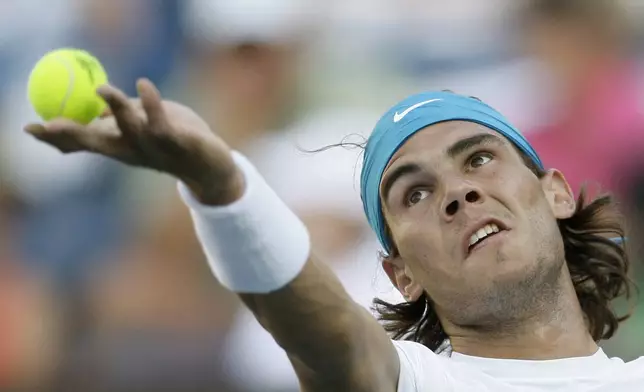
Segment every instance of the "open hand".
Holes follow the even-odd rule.
[[[179,103],[162,100],[158,89],[147,79],[137,81],[138,99],[129,98],[120,90],[108,84],[99,88],[98,93],[108,104],[109,110],[100,118],[87,125],[82,125],[67,119],[56,119],[43,124],[30,124],[25,127],[25,131],[42,141],[55,147],[64,153],[84,151],[100,154],[133,166],[145,167],[167,173],[186,183],[202,202],[216,205],[227,204],[241,197],[244,187],[243,176],[234,163],[230,149],[193,110]]]

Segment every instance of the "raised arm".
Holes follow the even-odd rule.
[[[365,309],[352,301],[334,274],[323,264],[311,257],[297,278],[282,289],[267,295],[241,295],[242,299],[255,315],[259,321],[272,335],[278,343],[288,353],[304,391],[376,391],[395,392],[398,375],[398,359],[395,349],[382,328]]]
[[[288,354],[305,391],[396,391],[399,371],[399,360],[394,346],[378,323],[367,311],[352,300],[331,270],[310,255],[309,244],[292,244],[299,249],[296,255],[283,252],[291,245],[280,241],[289,241],[289,233],[299,230],[301,240],[303,228],[297,228],[297,218],[285,207],[271,209],[279,222],[255,219],[250,227],[238,224],[236,229],[226,226],[243,214],[254,214],[242,201],[249,190],[262,188],[256,183],[262,181],[237,164],[229,149],[193,111],[177,103],[162,101],[157,90],[148,80],[138,82],[140,100],[129,99],[120,91],[107,85],[98,91],[110,105],[110,113],[86,127],[66,120],[56,120],[44,125],[32,124],[26,127],[27,132],[64,152],[88,151],[98,153],[131,165],[149,168],[168,173],[185,184],[183,195],[191,208],[200,240],[216,275],[238,293],[260,322]],[[271,259],[282,264],[280,253],[271,248],[265,257],[258,246],[253,260],[248,258],[247,246],[234,246],[227,237],[235,239],[237,245],[256,243],[264,233],[270,233],[281,247],[292,276],[268,279],[275,287],[255,291],[252,286],[246,289],[239,276],[244,276],[244,269],[269,268]],[[265,190],[257,199],[264,200],[277,197]]]

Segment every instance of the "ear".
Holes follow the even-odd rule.
[[[550,169],[541,180],[542,187],[554,216],[558,219],[564,219],[569,218],[574,214],[576,207],[576,203],[573,192],[562,173],[555,169]]]
[[[414,281],[412,272],[407,268],[399,257],[393,257],[382,261],[382,266],[389,278],[391,282],[408,302],[412,302],[417,300],[423,292],[422,287]]]

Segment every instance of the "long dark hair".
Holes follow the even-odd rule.
[[[579,195],[575,213],[570,218],[559,220],[558,224],[564,243],[565,257],[581,307],[585,315],[589,332],[595,341],[608,339],[614,335],[620,323],[628,318],[631,314],[618,315],[611,304],[613,300],[622,296],[629,299],[636,288],[628,276],[630,265],[628,255],[623,246],[614,242],[611,238],[619,238],[624,240],[625,232],[617,205],[609,195],[603,195],[589,202],[583,189]],[[433,307],[432,301],[427,294],[423,294],[416,301],[395,304],[378,299],[374,299],[374,309],[386,329],[394,339],[415,341],[426,346],[436,353],[445,349],[448,338]],[[546,173],[525,156],[521,154],[525,163],[537,177],[542,178]]]

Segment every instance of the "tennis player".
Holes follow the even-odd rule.
[[[183,105],[162,100],[157,89],[147,79],[138,82],[139,99],[130,99],[113,86],[98,89],[112,110],[105,117],[86,126],[63,120],[28,125],[25,131],[65,152],[91,151],[131,164],[162,171],[178,178],[180,193],[192,212],[195,227],[215,276],[229,289],[236,292],[288,354],[305,391],[431,392],[452,391],[545,391],[644,392],[644,357],[628,363],[606,355],[597,343],[612,336],[623,318],[611,308],[611,300],[630,293],[627,255],[614,238],[623,239],[621,221],[609,197],[588,202],[573,195],[562,173],[545,167],[523,136],[499,113],[479,100],[445,91],[414,95],[393,106],[379,121],[366,145],[360,188],[366,216],[383,246],[382,267],[407,301],[402,304],[379,303],[386,329],[350,298],[334,274],[314,256],[305,226],[277,197],[246,158],[228,148],[199,116]]]

